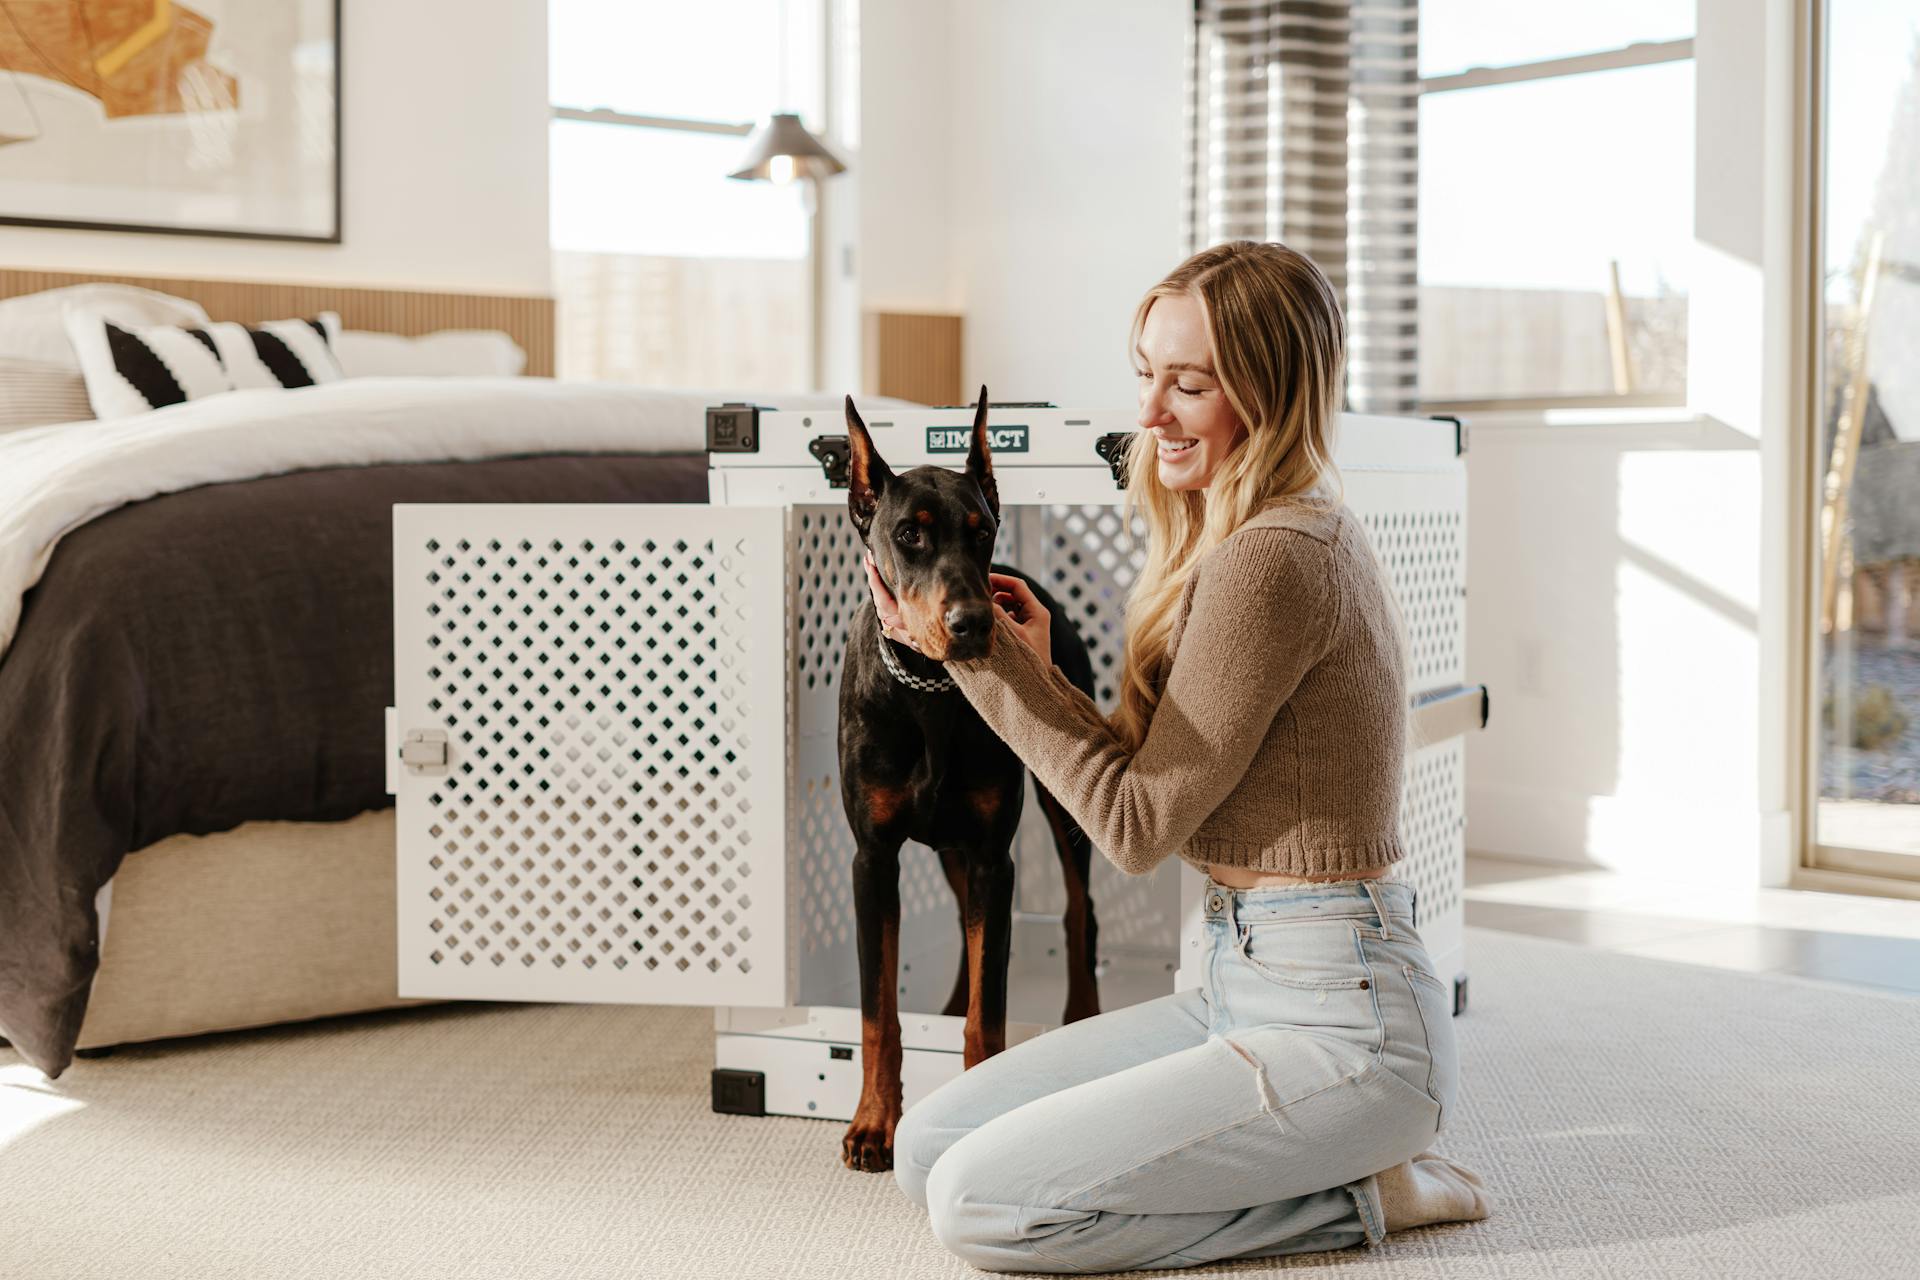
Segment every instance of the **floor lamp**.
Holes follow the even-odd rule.
[[[803,182],[802,201],[808,217],[810,270],[809,376],[814,388],[822,386],[823,268],[824,248],[819,215],[819,182],[846,169],[846,165],[802,125],[797,114],[775,113],[749,136],[742,166],[727,176],[734,179],[771,181],[782,186],[795,181]]]

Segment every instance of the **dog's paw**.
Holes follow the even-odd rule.
[[[843,1161],[849,1169],[859,1172],[887,1172],[893,1168],[892,1138],[898,1115],[870,1114],[863,1111],[856,1114],[843,1139]]]

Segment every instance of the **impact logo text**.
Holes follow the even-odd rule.
[[[929,453],[965,453],[970,448],[972,426],[926,427],[926,448]],[[992,452],[1028,452],[1028,427],[1024,425],[987,427],[988,446]]]

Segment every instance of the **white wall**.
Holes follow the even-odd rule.
[[[1663,412],[1632,422],[1587,415],[1592,425],[1470,426],[1467,673],[1490,689],[1490,724],[1468,744],[1468,843],[1471,851],[1729,884],[1755,884],[1765,824],[1756,787],[1760,651],[1760,455],[1752,438],[1724,423]]]
[[[540,294],[549,292],[547,133],[546,6],[521,0],[473,0],[457,9],[435,0],[343,0],[343,244],[327,245],[0,226],[0,265],[28,268],[403,286]]]
[[[1793,867],[1790,651],[1799,606],[1791,585],[1795,371],[1788,338],[1795,301],[1792,237],[1791,0],[1699,0],[1695,50],[1698,88],[1695,249],[1689,312],[1688,413],[1555,414],[1533,422],[1482,415],[1469,434],[1468,674],[1491,689],[1490,724],[1468,747],[1468,848],[1520,858],[1641,871],[1723,887],[1787,883]]]
[[[1180,211],[1187,0],[1129,0],[1123,18],[1102,0],[966,0],[889,0],[862,5],[861,60],[860,294],[864,308],[960,310],[965,316],[964,386],[986,383],[995,399],[1050,399],[1069,406],[1131,406],[1135,393],[1125,350],[1127,327],[1139,296],[1182,258]]]
[[[955,183],[953,93],[953,0],[871,0],[861,6],[859,244],[860,305],[869,310],[946,310],[959,304],[954,271],[952,202]]]

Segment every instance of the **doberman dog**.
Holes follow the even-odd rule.
[[[969,1069],[1004,1048],[1015,868],[1010,849],[1023,806],[1026,769],[946,676],[941,660],[986,655],[994,616],[987,572],[1018,573],[990,559],[1001,515],[987,432],[988,402],[982,386],[964,472],[928,464],[894,475],[877,451],[851,396],[847,397],[849,513],[900,611],[901,623],[921,652],[883,637],[873,608],[858,609],[848,630],[839,703],[838,748],[843,805],[857,845],[853,873],[863,1029],[861,1098],[843,1142],[843,1160],[851,1169],[874,1172],[891,1169],[893,1135],[903,1110],[901,1022],[898,1004],[899,850],[911,838],[935,850],[957,901],[964,940],[955,985],[943,1013],[965,1016],[963,1066]],[[1091,841],[1036,778],[1036,792],[1054,838],[1065,878],[1068,993],[1064,1023],[1099,1013],[1094,967],[1097,929],[1089,891]],[[1076,687],[1093,697],[1092,661],[1065,611],[1030,576],[1019,574],[1051,614],[1051,659]]]

